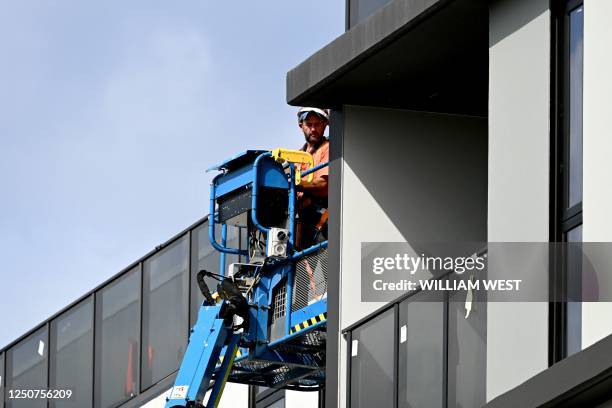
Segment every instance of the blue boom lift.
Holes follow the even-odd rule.
[[[325,381],[325,350],[327,307],[327,240],[299,250],[296,245],[296,186],[304,176],[312,180],[314,172],[328,163],[313,167],[312,157],[306,152],[281,149],[270,151],[246,151],[210,169],[221,172],[212,180],[210,196],[209,235],[212,246],[221,253],[220,273],[201,270],[196,277],[204,297],[197,322],[191,331],[189,343],[165,407],[217,407],[227,381],[261,386],[309,391],[321,389]],[[245,231],[249,241],[244,248],[227,247],[227,226]],[[226,265],[226,254],[238,255],[243,262]],[[216,292],[212,294],[208,286],[214,280],[218,281]],[[300,172],[301,163],[309,164],[308,170]],[[221,242],[217,242],[216,231],[221,228]]]

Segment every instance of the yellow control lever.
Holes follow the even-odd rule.
[[[314,159],[310,153],[304,151],[298,150],[294,150],[281,148],[277,148],[272,151],[272,157],[278,162],[286,162],[298,164],[307,164],[310,169],[314,166]],[[301,172],[300,168],[296,168],[295,179],[296,185],[300,184],[301,180]],[[314,174],[312,173],[307,176],[306,180],[309,182],[313,180]]]

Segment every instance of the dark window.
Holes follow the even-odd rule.
[[[444,407],[444,402],[444,323],[445,305],[441,296],[438,302],[432,295],[430,299],[424,299],[422,293],[401,303],[399,309],[399,341],[398,404],[399,408],[420,407]]]
[[[583,170],[582,138],[583,134],[583,34],[584,30],[583,21],[583,7],[579,6],[569,12],[569,93],[568,97],[569,103],[569,118],[567,164],[567,209],[571,208],[582,202]]]
[[[50,400],[50,408],[80,408],[91,407],[93,402],[93,387],[92,383],[93,371],[93,302],[91,298],[84,301],[51,322],[51,343],[52,351],[50,355],[50,385],[52,389],[72,390],[72,394],[69,399],[57,400]]]
[[[348,5],[349,23],[349,28],[355,25],[364,20],[371,15],[390,2],[392,0],[349,0],[347,4]]]
[[[158,382],[178,369],[187,344],[188,322],[188,287],[189,239],[186,235],[145,261],[143,275],[143,312],[142,365],[141,370],[143,390]]]
[[[4,383],[5,379],[4,366],[5,366],[4,361],[4,354],[0,354],[0,408],[4,408]]]
[[[486,383],[486,327],[487,323],[486,312],[486,302],[481,299],[475,298],[468,316],[466,309],[466,297],[464,293],[458,292],[450,298],[448,308],[448,407],[480,407],[485,405],[486,399],[485,387]]]
[[[583,57],[584,11],[582,0],[560,0],[553,3],[554,23],[553,50],[557,51],[553,76],[556,86],[552,88],[553,98],[556,102],[555,109],[552,148],[554,184],[552,190],[554,195],[551,200],[551,242],[580,242],[583,238],[576,228],[583,223],[582,203],[583,197]],[[553,364],[581,349],[580,341],[582,328],[581,309],[580,303],[567,301],[581,294],[582,271],[575,259],[571,259],[576,253],[575,246],[565,248],[559,247],[555,249],[551,272],[551,293],[554,299],[551,304],[550,331],[551,346],[549,362]]]
[[[581,350],[582,318],[582,304],[578,301],[569,301],[573,299],[579,299],[582,293],[582,282],[583,278],[582,271],[582,263],[583,261],[581,244],[582,240],[582,224],[580,224],[566,232],[566,239],[568,246],[566,253],[566,265],[568,285],[568,300],[566,308],[568,326],[567,335],[567,355],[573,354]]]
[[[220,273],[220,253],[213,248],[208,237],[208,221],[192,231],[191,236],[191,270],[191,281],[190,285],[191,295],[191,312],[190,325],[193,326],[197,319],[197,314],[200,306],[203,300],[203,296],[196,283],[196,275],[202,269],[217,273]],[[235,248],[239,248],[239,228],[228,226],[226,246]],[[238,256],[226,254],[225,261],[226,266],[225,271],[227,273],[227,268],[231,263],[238,262]],[[217,281],[211,278],[205,278],[212,294],[216,289]],[[221,241],[221,228],[219,225],[216,235],[220,243]],[[245,239],[246,234],[242,234],[240,238]],[[245,247],[241,241],[241,248]]]
[[[96,294],[96,313],[95,326],[96,337],[95,346],[96,352],[95,369],[95,407],[100,408],[114,407],[139,393],[137,388],[139,368],[140,310],[141,273],[139,265],[120,278],[111,283]]]
[[[275,401],[267,405],[261,405],[261,408],[285,408],[285,398],[281,398],[281,399]]]
[[[352,331],[349,344],[350,372],[350,408],[356,408],[363,407],[390,408],[394,406],[394,395],[395,387],[394,383],[396,358],[395,353],[395,309],[390,309],[379,316],[365,323]]]
[[[421,407],[473,407],[486,405],[486,301],[484,293],[476,292],[468,309],[466,302],[467,296],[466,292],[455,292],[450,298],[447,294],[436,292],[415,294],[366,321],[347,333],[349,353],[348,359],[350,407],[396,407],[400,408]]]
[[[29,336],[7,351],[6,383],[7,393],[16,390],[26,390],[47,389],[48,351],[48,331],[46,326],[45,326]],[[31,408],[46,407],[46,400],[42,399],[9,399],[7,395],[6,402],[6,408]]]
[[[565,209],[561,222],[564,241],[573,243],[582,242],[582,209],[583,187],[583,153],[582,149],[583,133],[583,57],[584,13],[582,4],[568,4],[569,8],[566,19],[568,33],[567,40],[568,69],[566,76],[568,94],[565,97],[567,108],[567,122],[565,138],[565,161],[566,165],[564,185]],[[582,308],[580,302],[568,302],[566,306],[566,330],[565,353],[567,357],[581,350],[582,317]],[[575,294],[581,292],[582,272],[580,260],[570,258],[576,252],[570,249],[568,253],[565,270],[568,294]]]
[[[285,391],[281,389],[275,389],[266,387],[258,386],[254,386],[253,390],[255,397],[255,403],[250,405],[254,408],[285,408]]]

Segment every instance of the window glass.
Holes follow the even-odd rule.
[[[266,405],[266,408],[285,408],[285,400],[286,399],[282,398],[268,405]]]
[[[355,329],[352,333],[350,345],[350,407],[355,408],[363,407],[390,408],[394,407],[394,400],[389,397],[394,395],[394,376],[395,358],[394,354],[395,334],[395,318],[394,309],[391,309],[372,320]]]
[[[48,332],[46,327],[43,327],[13,347],[7,352],[6,383],[7,393],[16,390],[26,390],[47,389],[48,349]],[[46,400],[42,399],[9,399],[7,395],[6,402],[6,408],[31,408],[46,407]]]
[[[137,266],[122,277],[111,283],[96,295],[96,339],[95,346],[96,350],[95,367],[95,407],[100,408],[113,407],[137,394],[137,389],[139,369],[140,307],[140,267]]]
[[[589,278],[583,275],[582,270],[582,247],[580,244],[582,241],[582,224],[566,232],[566,239],[569,244],[567,250],[567,279],[568,295],[569,299],[580,299],[582,294],[582,281]],[[582,338],[582,304],[577,301],[567,301],[567,329],[567,356],[571,355],[581,350]]]
[[[286,406],[285,401],[285,390],[275,390],[271,388],[259,386],[256,386],[255,389],[255,408],[283,408]]]
[[[392,0],[351,0],[349,4],[350,22],[351,27],[366,19],[368,17],[390,2]]]
[[[83,408],[92,406],[93,384],[92,386],[93,368],[93,302],[89,299],[81,303],[51,322],[51,344],[53,348],[50,358],[51,365],[50,376],[50,385],[52,389],[72,390],[72,396],[68,399],[50,400],[50,408]]]
[[[466,310],[466,293],[456,292],[450,298],[448,314],[448,406],[459,407],[480,407],[485,405],[486,401],[485,389],[486,381],[486,304],[483,293],[475,292],[469,315]]]
[[[400,408],[419,407],[444,407],[444,306],[443,297],[436,293],[432,295],[426,294],[430,299],[426,299],[422,293],[414,296],[400,304],[399,331],[399,350],[398,395]],[[436,297],[441,299],[436,302]]]
[[[208,237],[208,221],[192,231],[192,248],[191,255],[192,259],[191,264],[192,269],[190,287],[192,297],[190,326],[193,326],[197,319],[197,314],[203,298],[196,281],[196,275],[202,269],[216,273],[220,273],[220,253],[213,248]],[[235,248],[239,248],[239,228],[228,226],[226,246]],[[216,290],[217,281],[212,278],[207,277],[205,279],[212,294]],[[231,263],[238,262],[238,257],[234,255],[226,255],[226,270]],[[221,225],[216,225],[217,229],[216,236],[218,241],[221,242]],[[241,236],[242,240],[247,236],[243,233]]]
[[[189,244],[188,235],[185,236],[154,255],[144,262],[143,285],[143,314],[142,363],[141,370],[143,390],[158,382],[178,369],[187,344],[188,322],[188,280]]]
[[[583,174],[583,146],[582,142],[583,130],[583,17],[583,7],[581,6],[570,12],[569,19],[569,131],[568,196],[568,209],[582,201]]]
[[[4,369],[4,354],[0,354],[0,408],[4,408],[4,382],[5,378]]]

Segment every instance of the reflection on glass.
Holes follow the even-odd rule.
[[[145,261],[143,277],[143,314],[142,363],[141,370],[143,390],[158,382],[178,369],[187,344],[188,322],[188,286],[189,240],[187,234],[185,236]]]
[[[582,6],[570,12],[569,19],[569,135],[568,192],[568,209],[582,201],[583,179],[583,77],[583,8]]]
[[[191,310],[191,320],[190,325],[193,326],[197,318],[197,313],[203,300],[203,296],[200,291],[197,285],[196,278],[197,273],[202,269],[220,274],[220,253],[214,249],[210,243],[208,235],[208,221],[192,231],[191,254],[192,258],[191,266],[192,270],[190,283],[192,299]],[[227,239],[226,246],[234,248],[239,248],[239,230],[237,227],[228,226]],[[205,280],[212,293],[216,290],[217,281],[207,277]],[[232,255],[226,255],[226,270],[231,263],[238,262],[238,256]],[[218,224],[216,235],[218,240],[221,241],[221,228]],[[241,238],[245,240],[246,234],[241,234]]]
[[[125,275],[100,291],[96,296],[96,315],[95,404],[95,408],[107,408],[115,406],[137,394],[138,390],[137,384],[139,367],[140,309],[140,267],[136,267]]]
[[[366,19],[368,17],[390,2],[392,0],[351,0],[349,5],[350,15],[350,25],[351,27]]]
[[[487,304],[482,293],[476,293],[469,316],[466,320],[465,293],[457,292],[451,296],[448,307],[448,407],[480,407],[486,404],[486,352]]]
[[[350,361],[350,370],[351,374],[350,383],[350,406],[355,408],[368,407],[385,408],[394,406],[393,399],[388,397],[394,394],[394,367],[395,363],[394,348],[395,332],[394,334],[395,320],[394,310],[392,309],[354,330],[352,334]]]
[[[93,302],[89,299],[69,310],[51,323],[51,334],[53,349],[51,356],[51,387],[55,389],[72,390],[72,396],[68,399],[50,400],[50,408],[83,408],[92,406],[93,340]]]
[[[435,302],[435,299],[421,299],[422,295],[420,294],[400,304],[399,376],[399,396],[399,408],[420,407],[442,407],[444,403],[444,371],[443,367],[444,357],[444,302]]]
[[[45,326],[33,334],[10,349],[7,353],[6,385],[7,393],[11,390],[47,389],[48,345],[48,332]],[[46,407],[46,400],[40,399],[36,400],[32,399],[12,399],[6,398],[6,408],[42,408]]]

